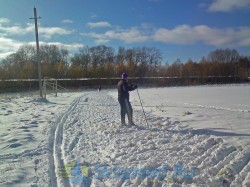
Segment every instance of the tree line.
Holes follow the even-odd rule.
[[[127,72],[130,77],[170,77],[183,79],[184,82],[194,79],[194,83],[199,79],[203,79],[202,83],[205,83],[209,80],[204,77],[230,77],[234,80],[240,81],[247,80],[250,74],[250,57],[240,55],[238,51],[234,49],[219,49],[212,51],[205,57],[205,56],[198,62],[196,62],[191,59],[184,63],[179,59],[170,64],[163,62],[162,52],[158,49],[151,47],[138,47],[127,49],[123,47],[119,47],[116,53],[112,47],[101,45],[90,47],[87,46],[79,49],[75,54],[70,55],[68,50],[59,47],[55,45],[40,45],[40,58],[42,69],[42,76],[60,79],[67,78],[103,78],[120,77],[122,72]],[[32,45],[22,45],[16,52],[9,55],[0,62],[0,80],[13,79],[38,79],[36,48]]]

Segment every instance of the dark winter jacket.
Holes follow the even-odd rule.
[[[118,82],[118,100],[123,100],[128,99],[129,101],[129,91],[132,91],[136,89],[137,87],[137,85],[129,85],[126,80],[122,79]]]

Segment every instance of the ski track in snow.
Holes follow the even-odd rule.
[[[71,105],[67,111],[61,116],[60,116],[56,122],[56,128],[54,136],[55,137],[52,137],[54,144],[53,142],[53,160],[51,161],[50,168],[53,173],[51,173],[51,185],[54,186],[69,186],[69,184],[67,180],[64,180],[57,176],[56,176],[58,172],[55,171],[57,171],[61,168],[64,168],[65,164],[66,166],[65,157],[65,153],[63,150],[64,146],[63,142],[64,140],[63,136],[64,132],[64,125],[68,123],[69,120],[70,122],[70,117],[77,106],[80,100],[80,98],[77,98]],[[55,183],[55,175],[57,180]],[[53,136],[53,132],[52,130],[51,135]]]
[[[57,121],[58,123],[55,132],[53,148],[53,161],[50,165],[51,169],[54,173],[51,180],[53,186],[87,186],[82,180],[80,185],[72,183],[69,176],[63,178],[57,173],[61,169],[67,167],[67,164],[78,162],[87,164],[91,182],[91,186],[179,186],[249,186],[250,158],[250,151],[248,147],[233,146],[225,145],[222,139],[211,136],[203,135],[195,135],[191,129],[184,126],[180,123],[176,121],[172,122],[169,118],[160,117],[147,113],[147,118],[150,125],[149,130],[145,124],[144,117],[142,111],[134,111],[134,121],[137,126],[131,128],[123,127],[119,127],[120,121],[119,111],[120,111],[117,101],[105,92],[94,92],[88,95],[84,95],[73,102],[67,111]],[[99,163],[106,164],[109,166],[116,164],[120,167],[129,168],[147,168],[151,167],[160,168],[165,164],[169,169],[163,181],[155,180],[150,180],[146,177],[140,181],[138,176],[130,180],[125,180],[121,178],[113,179],[106,178],[100,179],[95,179],[96,174],[94,166]],[[173,179],[173,174],[174,168],[176,163],[181,163],[186,167],[196,167],[197,169],[192,182],[179,179]]]
[[[236,146],[225,144],[222,139],[210,135],[198,134],[192,129],[183,124],[178,121],[173,121],[168,117],[160,117],[149,112],[146,114],[150,129],[146,124],[142,110],[134,110],[134,121],[137,126],[131,127],[120,127],[120,109],[117,100],[109,95],[108,91],[96,92],[91,91],[77,95],[70,105],[65,104],[65,108],[55,115],[54,119],[43,119],[40,115],[53,116],[51,112],[47,111],[46,107],[52,108],[57,105],[52,103],[44,108],[39,108],[45,113],[41,114],[36,110],[31,118],[20,118],[21,125],[16,126],[12,124],[18,131],[24,131],[28,135],[23,138],[28,142],[37,138],[36,134],[31,134],[40,132],[44,138],[38,138],[37,145],[23,151],[19,150],[23,145],[23,141],[21,136],[13,137],[7,141],[8,145],[2,148],[3,150],[12,149],[17,149],[16,153],[8,153],[0,154],[0,171],[6,170],[4,163],[25,163],[25,166],[21,166],[8,165],[7,172],[13,179],[11,183],[4,183],[4,180],[0,182],[0,186],[19,186],[22,181],[23,186],[35,186],[69,187],[88,186],[97,187],[112,186],[133,187],[137,186],[141,187],[182,186],[224,186],[236,187],[241,186],[246,187],[250,187],[250,149],[246,146]],[[129,168],[148,168],[152,167],[160,169],[167,165],[167,173],[161,180],[157,179],[152,175],[147,177],[138,172],[131,174],[130,179],[125,179],[121,176],[114,178],[96,178],[97,174],[95,168],[96,164],[104,164],[110,167]],[[184,180],[180,177],[174,178],[173,175],[176,164],[183,164],[185,168],[197,168],[192,180]],[[17,102],[8,106],[3,103],[1,116],[7,116],[15,112],[21,115],[26,111],[31,111],[27,104],[23,107]],[[86,166],[90,184],[87,186],[82,178],[77,178],[77,184],[72,179],[77,176],[70,172],[78,164]],[[50,123],[39,130],[32,131],[33,128],[38,128],[40,122],[45,124],[46,120]],[[10,174],[11,170],[20,170],[21,174]],[[25,101],[34,107],[28,98],[23,101]],[[16,112],[12,105],[19,105]],[[9,134],[4,132],[2,140]],[[29,127],[22,124],[29,123]]]

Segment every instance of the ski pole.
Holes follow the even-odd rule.
[[[138,89],[137,90],[138,95],[141,105],[144,115],[146,123],[148,127],[149,130],[149,127],[145,113],[141,100]]]

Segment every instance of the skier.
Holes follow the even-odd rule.
[[[120,104],[121,112],[121,126],[127,125],[125,123],[125,116],[127,113],[128,117],[128,126],[130,127],[134,125],[133,120],[133,112],[132,107],[129,101],[129,91],[133,91],[133,90],[137,89],[137,85],[135,84],[133,84],[129,85],[127,81],[128,76],[127,73],[123,73],[122,75],[122,79],[118,82],[118,100]]]

